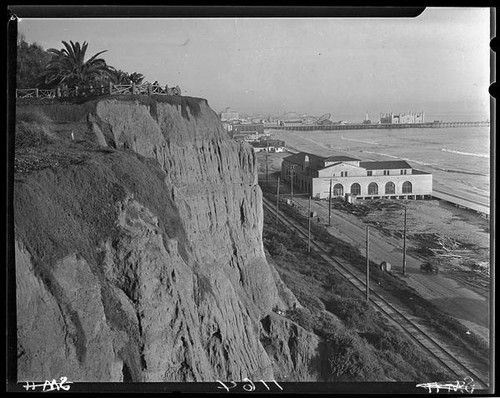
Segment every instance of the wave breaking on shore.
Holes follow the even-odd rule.
[[[465,152],[442,148],[441,150],[442,152],[446,152],[463,155],[466,156],[471,156],[484,158],[488,158],[490,157],[489,154],[482,154]]]

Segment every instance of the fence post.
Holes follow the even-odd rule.
[[[151,83],[148,83],[147,85],[147,89],[148,95],[151,95],[152,93],[152,87]]]
[[[132,86],[132,94],[136,94],[136,85],[133,81]]]
[[[78,96],[78,86],[75,86],[75,96]]]
[[[39,95],[39,91],[38,88],[35,88],[35,97],[39,98],[38,97]]]
[[[59,99],[61,96],[61,90],[59,86],[56,88],[56,95]]]
[[[109,94],[112,94],[113,90],[113,83],[111,82],[109,82]]]

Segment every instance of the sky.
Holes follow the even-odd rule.
[[[362,121],[367,111],[370,119],[378,120],[380,112],[398,113],[424,111],[428,120],[435,118],[442,120],[489,120],[490,50],[490,10],[486,8],[461,8],[428,8],[416,18],[170,18],[128,19],[100,18],[44,19],[24,18],[18,23],[18,31],[29,43],[36,42],[46,49],[63,47],[61,41],[88,41],[88,57],[102,50],[108,50],[102,56],[108,64],[125,71],[142,73],[147,81],[180,86],[183,94],[207,99],[210,106],[218,112],[230,107],[240,113],[274,115],[292,111],[316,116],[331,113],[331,120]]]

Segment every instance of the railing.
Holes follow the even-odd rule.
[[[175,95],[181,95],[181,91],[179,86],[162,88],[161,86],[149,83],[137,85],[133,83],[116,85],[110,82],[109,85],[91,86],[77,86],[69,88],[64,88],[58,87],[54,89],[16,89],[16,98],[51,98],[82,97],[96,96],[113,94],[114,95],[126,94],[131,95]]]

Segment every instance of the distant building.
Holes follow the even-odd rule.
[[[287,112],[277,118],[278,120],[278,126],[290,127],[291,126],[302,126],[303,124],[303,117],[299,116],[295,111],[290,111],[292,112]]]
[[[280,120],[278,124],[280,126],[287,127],[298,126],[303,126],[302,119],[291,119],[289,120]]]
[[[393,114],[392,112],[384,114],[382,112],[380,115],[380,124],[409,124],[424,123],[424,111],[417,113],[410,112],[407,114]]]
[[[223,121],[230,121],[239,120],[240,117],[238,112],[231,110],[228,106],[224,111],[220,113],[220,120]]]
[[[260,140],[252,142],[251,144],[256,152],[264,151],[273,152],[284,152],[285,148],[285,141],[281,140],[270,139],[266,140],[264,139],[260,139]]]
[[[370,124],[372,123],[370,119],[369,120],[368,112],[366,112],[365,118],[362,123],[363,124]]]
[[[264,124],[262,123],[255,123],[253,124],[234,124],[232,128],[234,134],[264,134]]]
[[[226,122],[222,122],[222,124],[224,128],[227,132],[232,132],[232,130],[233,128],[231,123]]]
[[[337,156],[323,157],[308,153],[302,152],[283,158],[280,177],[289,181],[292,177],[294,183],[301,191],[309,193],[312,197],[320,199],[329,198],[330,180],[332,184],[332,197],[340,197],[354,195],[359,199],[375,199],[380,198],[403,199],[414,199],[423,198],[432,194],[432,174],[413,169],[411,165],[402,160],[372,161],[363,161],[347,156]]]

